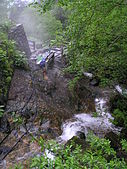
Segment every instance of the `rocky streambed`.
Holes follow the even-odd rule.
[[[80,131],[86,134],[90,131],[93,131],[97,136],[103,137],[107,132],[112,131],[117,132],[120,130],[112,124],[110,120],[112,118],[109,112],[109,99],[112,92],[109,90],[103,90],[96,87],[91,82],[95,80],[90,78],[85,75],[76,87],[72,93],[68,88],[68,83],[72,77],[67,74],[63,74],[63,69],[66,65],[63,57],[60,48],[52,48],[50,52],[54,52],[54,60],[48,67],[47,75],[48,79],[44,81],[43,75],[43,71],[40,66],[36,64],[36,58],[39,54],[43,54],[48,51],[42,49],[31,51],[33,52],[29,60],[29,70],[21,70],[17,69],[14,74],[11,85],[7,104],[6,109],[6,116],[8,117],[8,121],[10,125],[10,133],[2,132],[0,134],[0,160],[1,158],[0,167],[5,169],[15,165],[17,163],[24,163],[27,169],[28,163],[28,159],[36,155],[40,155],[42,153],[39,145],[35,142],[31,142],[33,137],[37,138],[42,137],[45,139],[55,139],[61,143],[65,143],[74,136]]]

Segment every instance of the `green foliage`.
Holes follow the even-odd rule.
[[[20,68],[26,68],[27,66],[27,61],[25,53],[17,50],[15,51],[14,62],[14,66]]]
[[[126,151],[127,154],[127,142],[124,138],[121,142],[122,145],[122,149]]]
[[[115,96],[115,97],[111,99],[111,111],[113,115],[114,119],[113,123],[118,126],[123,127],[127,129],[127,98],[124,96],[122,95],[119,95]]]
[[[92,116],[94,117],[98,117],[99,113],[97,112],[93,112]]]
[[[127,83],[127,52],[127,21],[127,4],[125,0],[118,0],[114,1],[114,0],[109,1],[101,0],[96,1],[96,0],[91,1],[89,0],[72,0],[74,1],[68,0],[58,0],[57,4],[66,8],[66,10],[70,11],[70,15],[68,17],[68,24],[66,28],[65,34],[65,38],[66,42],[70,42],[68,46],[68,57],[70,65],[68,69],[69,71],[73,72],[79,76],[81,75],[79,72],[87,71],[93,73],[93,75],[99,79],[102,86],[103,86],[115,83]],[[52,4],[54,5],[55,1],[49,0],[45,1],[41,0],[41,3],[35,3],[36,8],[38,8],[40,12],[44,12],[50,9]]]
[[[16,169],[24,169],[24,167],[20,164],[14,166],[15,168]],[[14,169],[11,167],[9,167],[9,169]]]
[[[41,0],[38,4],[38,1],[36,0],[30,4],[28,5],[31,6],[38,9],[36,10],[41,13],[45,13],[46,11],[51,9],[56,2],[53,0],[48,0],[44,1],[46,0]]]
[[[18,124],[22,124],[23,120],[20,114],[16,114],[15,112],[12,112],[12,116],[13,120],[14,123],[20,125]]]
[[[4,113],[4,108],[3,110],[4,106],[0,106],[0,119],[2,117]]]
[[[126,34],[127,34],[125,21],[127,21],[126,7],[120,3],[121,1],[109,1],[105,3],[105,1],[100,0],[98,1],[79,1],[74,2],[72,7],[74,11],[70,17],[70,23],[68,27],[67,34],[71,42],[71,46],[69,48],[69,55],[71,63],[70,68],[71,69],[77,72],[81,71],[81,69],[93,73],[96,77],[100,79],[103,85],[108,84],[114,82],[112,81],[121,82],[126,81],[126,74],[127,70],[126,63],[127,65],[126,48]],[[120,4],[118,7],[118,2]]]
[[[41,147],[41,151],[45,150],[44,149],[44,142],[43,138],[40,138],[39,140],[39,144]]]
[[[76,76],[73,80],[69,82],[69,89],[73,91],[75,86],[79,79],[79,76]]]
[[[32,160],[30,168],[35,168],[42,169],[40,168],[47,169],[51,169],[55,168],[60,169],[89,169],[87,168],[91,169],[95,168],[96,169],[102,169],[100,168],[107,169],[112,169],[116,168],[117,169],[121,168],[122,169],[126,169],[127,167],[127,165],[124,160],[119,160],[116,156],[116,152],[110,146],[110,141],[105,139],[101,139],[97,137],[92,134],[89,134],[87,141],[89,144],[88,148],[86,150],[82,150],[80,146],[78,145],[77,144],[73,150],[72,148],[74,144],[73,142],[69,145],[65,145],[67,146],[57,144],[55,141],[50,141],[47,143],[45,145],[43,140],[42,142],[42,146],[51,153],[53,153],[55,155],[54,159],[50,159],[44,154],[40,157],[34,157]],[[123,149],[125,149],[125,143],[123,140]]]

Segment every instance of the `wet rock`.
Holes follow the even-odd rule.
[[[49,127],[50,121],[45,119],[46,120],[40,123],[42,123],[41,126],[43,129],[48,129]]]
[[[122,139],[126,139],[127,141],[127,130],[124,128],[123,128],[120,133],[120,138]]]
[[[5,132],[6,133],[10,132],[10,124],[6,116],[4,114],[4,116],[0,118],[0,132]]]
[[[24,29],[23,25],[21,24],[19,24],[14,27],[9,31],[9,36],[8,34],[9,39],[14,40],[16,43],[17,48],[21,51],[25,52],[25,53],[28,58],[31,54],[31,53],[28,42]]]
[[[24,133],[26,132],[26,129],[22,126],[20,126],[20,131]]]
[[[21,112],[22,116],[26,118],[26,119],[30,119],[30,118],[32,115],[31,109],[30,111],[27,107],[26,109]]]
[[[42,44],[38,44],[40,43],[36,44],[36,49],[42,49]]]
[[[56,87],[55,83],[54,83],[50,81],[45,85],[44,92],[48,95],[52,95],[52,93],[56,88]]]
[[[91,98],[92,91],[91,91],[90,87],[86,85],[87,83],[88,82],[82,79],[76,87],[76,92],[79,98],[81,99],[85,98],[83,99],[90,98]]]
[[[108,133],[105,135],[106,140],[107,139],[109,139],[112,149],[113,147],[116,151],[117,150],[119,149],[121,145],[120,144],[119,136],[113,132],[112,131]]]
[[[14,130],[11,132],[14,137],[17,138],[18,138],[18,131],[16,130]]]
[[[65,145],[65,147],[69,145],[73,145],[72,146],[71,150],[74,150],[76,147],[76,145],[80,145],[83,151],[84,150],[87,148],[88,144],[87,145],[85,138],[86,140],[86,137],[84,133],[80,131],[77,131],[76,136],[73,136],[70,140],[69,139]]]
[[[38,133],[38,127],[37,127],[31,122],[30,122],[26,124],[27,130],[29,130],[30,133],[35,134],[33,133]]]
[[[92,95],[93,91],[92,89],[89,85],[89,79],[85,78],[82,78],[75,87],[74,100],[75,103],[73,104],[75,105],[77,109],[75,110],[81,111],[85,111],[90,110],[88,111],[93,112],[95,111],[94,102],[93,93]]]
[[[10,149],[10,148],[6,146],[2,146],[1,148],[0,146],[0,159],[2,159],[2,158]]]
[[[92,79],[93,75],[92,73],[84,72],[83,71],[83,75],[89,78],[90,79]]]
[[[48,127],[50,128],[43,129],[41,132],[42,135],[44,135],[44,137],[49,138],[55,138],[59,136],[58,131],[57,129],[52,128]]]
[[[86,138],[85,133],[84,133],[80,131],[79,130],[76,134],[76,137],[77,135],[80,139],[84,139],[85,141]]]
[[[50,128],[48,128],[48,133],[51,134],[53,138],[55,138],[59,136],[57,132],[57,130]]]
[[[31,50],[33,53],[35,50],[35,41],[29,40],[28,43]]]
[[[98,86],[99,84],[99,80],[97,79],[93,79],[90,81],[90,85],[93,86]]]
[[[2,169],[6,169],[7,168],[6,165],[6,160],[2,160],[4,161],[0,161],[0,168]]]
[[[41,134],[43,134],[48,135],[50,131],[49,126],[50,128],[50,121],[48,119],[44,119],[42,120],[40,126],[41,124]]]

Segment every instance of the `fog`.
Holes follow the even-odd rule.
[[[14,0],[14,1],[10,3],[10,0],[0,0],[0,19],[3,21],[0,21],[2,23],[9,20],[15,24],[23,24],[28,39],[34,40],[40,42],[50,41],[51,39],[55,39],[55,32],[62,29],[62,25],[60,21],[61,20],[56,19],[55,15],[53,14],[53,10],[52,12],[48,12],[44,14],[41,14],[37,12],[37,9],[30,7],[29,7],[28,3],[32,2],[34,0]],[[54,10],[55,12],[55,9]]]

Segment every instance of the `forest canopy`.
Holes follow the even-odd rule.
[[[83,72],[85,71],[92,73],[99,80],[101,85],[103,86],[107,85],[111,85],[119,83],[127,83],[127,38],[127,0],[112,0],[108,1],[102,0],[95,1],[97,0],[79,0],[81,1],[73,0],[74,1],[68,0],[57,0],[59,1],[48,0],[44,1],[42,0],[38,3],[35,1],[32,5],[41,13],[43,13],[54,8],[53,5],[61,7],[69,13],[66,27],[59,33],[58,40],[62,43],[68,44],[68,56],[69,64],[68,71],[76,73],[76,77],[81,77]]]

